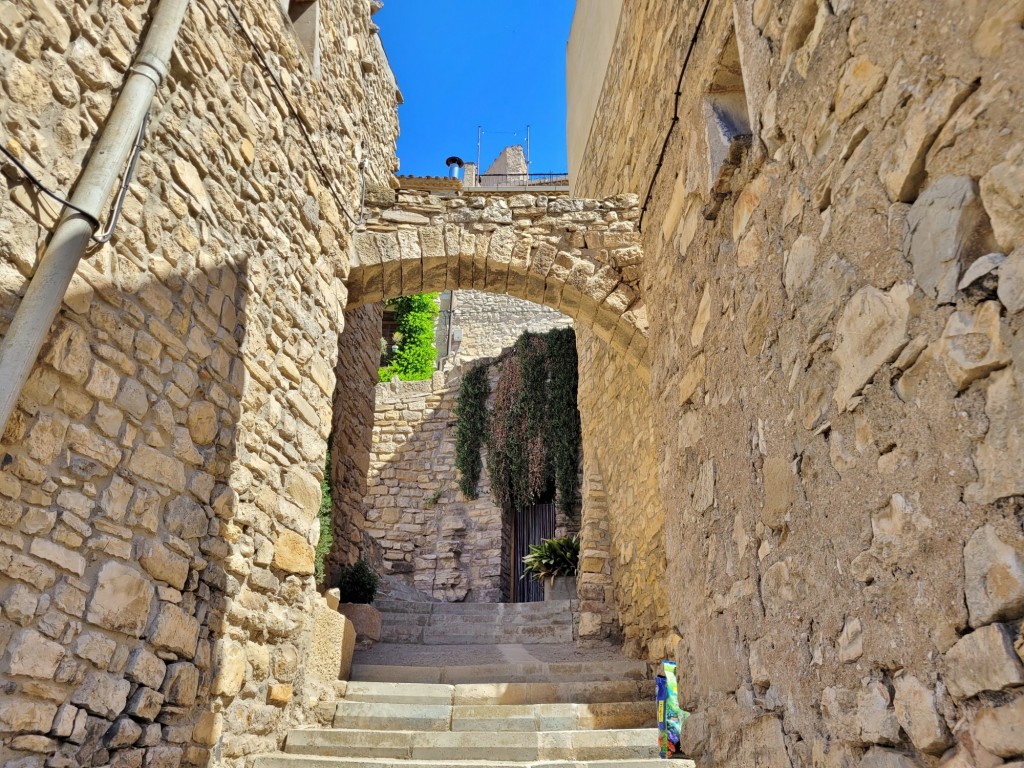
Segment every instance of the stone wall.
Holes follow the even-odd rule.
[[[452,343],[452,353],[456,361],[468,361],[480,358],[497,356],[506,348],[511,346],[524,331],[540,332],[572,325],[571,319],[550,308],[510,296],[476,291],[454,291],[453,295],[452,328],[461,332],[461,340]]]
[[[1023,755],[1020,626],[1024,613],[1024,377],[1021,269],[1024,240],[1021,97],[1024,38],[1021,4],[981,0],[966,6],[927,2],[900,6],[878,0],[712,0],[698,30],[703,2],[625,3],[611,68],[575,193],[590,195],[653,190],[641,222],[645,260],[642,294],[650,316],[650,405],[665,526],[670,625],[678,634],[684,706],[694,712],[684,732],[686,748],[704,764],[852,766],[997,764]],[[695,41],[678,100],[674,96],[691,39]]]
[[[309,721],[320,698],[333,696],[330,670],[317,670],[323,609],[312,579],[312,546],[330,417],[351,227],[339,205],[358,216],[361,158],[367,161],[368,184],[386,184],[394,168],[395,86],[370,20],[371,4],[360,0],[321,0],[321,66],[318,80],[278,4],[235,3],[258,56],[222,3],[193,0],[167,78],[156,99],[148,139],[114,239],[83,260],[44,349],[0,442],[0,763],[12,766],[116,766],[241,765],[249,754],[277,748],[286,726]],[[0,10],[0,109],[7,145],[57,191],[71,189],[117,94],[153,4],[18,0]],[[5,333],[57,211],[5,164],[0,183],[0,331]],[[323,174],[313,155],[333,158]]]
[[[325,566],[325,582],[333,585],[339,568],[352,563],[363,554],[368,554],[363,533],[366,527],[365,500],[374,422],[374,395],[379,376],[382,305],[369,305],[345,312],[343,333],[339,336],[334,398],[331,450],[331,469],[333,512],[333,544]]]

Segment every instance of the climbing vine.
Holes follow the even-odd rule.
[[[482,468],[481,450],[486,437],[488,421],[486,407],[489,390],[487,364],[481,364],[467,371],[461,383],[455,411],[457,420],[455,464],[460,473],[459,486],[464,496],[469,499],[475,499],[479,496],[477,489]]]
[[[332,438],[329,439],[323,479],[321,481],[321,501],[318,516],[320,524],[319,540],[315,552],[314,569],[317,584],[323,584],[325,580],[325,562],[333,544],[333,495],[331,483],[331,453],[330,446]]]
[[[437,354],[434,338],[434,319],[439,313],[436,292],[391,299],[387,305],[395,308],[397,324],[396,337],[398,341],[397,349],[387,364],[379,369],[379,380],[385,382],[396,376],[405,381],[427,380],[432,375]]]
[[[576,405],[577,363],[573,329],[555,329],[545,334],[525,333],[517,340],[510,354],[503,358],[490,415],[485,410],[487,391],[486,367],[474,368],[464,379],[456,410],[457,422],[456,465],[461,473],[460,487],[467,498],[476,498],[480,469],[480,446],[487,445],[487,463],[493,498],[502,508],[521,508],[537,500],[553,488],[560,513],[570,517],[576,513],[579,500],[580,421]]]

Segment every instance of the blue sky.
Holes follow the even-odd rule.
[[[531,126],[531,172],[564,172],[567,167],[565,144],[565,53],[575,0],[384,0],[385,6],[374,17],[405,102],[399,109],[401,133],[398,142],[401,174],[445,175],[444,158],[454,154],[474,163],[477,153],[477,125],[483,128],[481,159],[484,169],[507,144],[525,144],[527,123]]]

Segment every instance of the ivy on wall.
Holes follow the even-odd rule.
[[[481,449],[486,438],[488,423],[486,403],[490,391],[489,386],[487,364],[481,364],[471,369],[465,374],[461,383],[455,410],[456,421],[456,454],[455,463],[460,473],[459,486],[464,496],[469,499],[476,499],[478,495],[478,487],[482,466]]]
[[[387,306],[394,307],[396,312],[398,347],[387,365],[379,369],[379,381],[386,382],[397,376],[404,381],[428,380],[433,372],[437,354],[434,338],[434,321],[439,313],[437,298],[438,293],[426,293],[405,297],[400,297],[387,302]]]
[[[315,552],[315,576],[317,584],[323,584],[326,578],[325,567],[325,560],[333,545],[333,495],[331,483],[331,451],[330,447],[332,438],[329,438],[323,478],[321,482],[321,501],[318,516],[320,524],[319,540]]]
[[[457,423],[456,465],[461,474],[460,487],[467,498],[476,498],[480,471],[480,446],[486,442],[488,471],[495,503],[506,509],[521,508],[540,499],[550,489],[554,488],[558,509],[566,516],[574,516],[579,502],[580,419],[576,404],[577,362],[574,331],[569,327],[538,334],[527,332],[520,336],[509,355],[502,360],[491,415],[486,414],[487,383],[485,366],[480,366],[469,372],[463,382],[456,411]]]

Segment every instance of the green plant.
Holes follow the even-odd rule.
[[[547,335],[547,358],[548,382],[544,432],[556,491],[556,501],[559,511],[569,518],[575,516],[579,500],[579,468],[582,437],[580,417],[577,404],[578,368],[575,334],[572,328],[551,330]]]
[[[423,505],[426,508],[432,508],[436,506],[440,499],[443,493],[443,488],[439,487],[433,492],[424,498]]]
[[[356,563],[343,567],[339,572],[336,585],[339,589],[341,602],[367,604],[372,603],[376,595],[380,580],[378,576],[364,560],[360,559]]]
[[[540,544],[531,544],[529,553],[521,559],[524,565],[523,578],[529,576],[537,581],[541,581],[545,578],[553,579],[560,576],[575,576],[578,572],[580,544],[578,536],[566,536],[542,540]]]
[[[459,481],[460,490],[467,499],[475,499],[479,496],[477,489],[482,468],[481,448],[486,438],[488,427],[486,403],[490,390],[487,365],[481,364],[469,370],[462,379],[455,409],[457,419],[456,428],[455,465],[460,474]]]
[[[398,348],[387,365],[379,369],[379,381],[386,382],[397,376],[404,381],[424,380],[431,377],[438,352],[434,342],[434,319],[439,313],[436,292],[392,299],[387,304],[396,310]]]
[[[318,516],[320,523],[320,530],[318,543],[315,552],[315,577],[317,584],[323,584],[325,579],[325,562],[333,544],[333,494],[331,482],[331,452],[330,447],[333,436],[328,438],[328,447],[325,462],[324,475],[321,481],[321,501]]]

